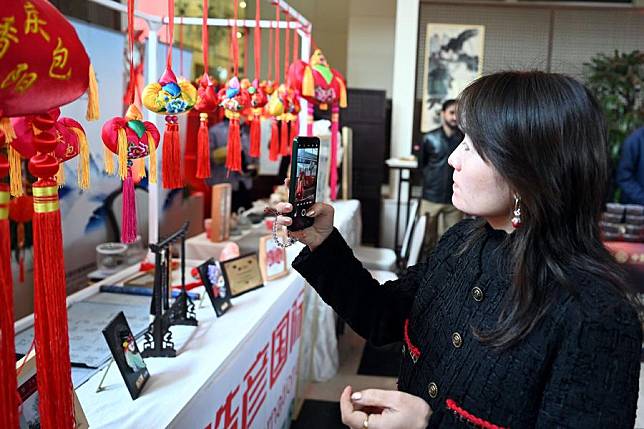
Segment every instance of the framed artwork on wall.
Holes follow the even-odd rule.
[[[480,25],[471,25],[428,23],[426,33],[424,59],[421,123],[421,132],[427,132],[441,126],[440,117],[442,103],[446,100],[456,98],[465,87],[482,74],[484,50],[485,27]]]

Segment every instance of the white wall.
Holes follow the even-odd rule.
[[[392,94],[395,14],[396,6],[396,0],[350,0],[347,48],[347,79],[349,87],[354,88],[386,90],[388,99]]]

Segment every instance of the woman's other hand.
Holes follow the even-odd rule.
[[[315,203],[305,215],[314,219],[314,223],[312,226],[299,231],[290,232],[291,236],[309,247],[313,251],[330,235],[333,230],[334,209],[330,205],[323,203]],[[284,214],[290,213],[293,209],[291,203],[279,203],[276,208],[279,213]],[[287,216],[279,215],[276,219],[276,223],[287,227],[292,224],[292,219]],[[288,190],[289,184],[289,179],[284,182]]]
[[[423,399],[403,392],[387,390],[371,389],[353,393],[351,386],[347,386],[342,393],[340,400],[340,405],[343,423],[353,429],[425,429],[428,424],[432,411],[428,404]]]

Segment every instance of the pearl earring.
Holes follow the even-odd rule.
[[[514,196],[515,202],[513,213],[513,216],[511,220],[512,226],[516,229],[522,226],[521,212],[520,201],[520,197],[517,195]]]

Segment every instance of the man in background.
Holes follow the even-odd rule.
[[[635,204],[644,205],[644,127],[640,127],[627,138],[622,146],[621,153],[621,158],[617,170],[616,179],[621,191],[621,202],[625,204]]]
[[[250,143],[248,124],[242,123],[240,128],[241,132],[242,160],[242,172],[230,172],[229,174],[225,165],[227,153],[227,146],[229,127],[229,121],[226,117],[225,119],[213,125],[209,130],[209,135],[211,159],[211,177],[206,179],[206,183],[210,186],[221,183],[231,183],[232,189],[232,194],[231,203],[233,213],[240,207],[248,208],[252,207],[252,200],[250,190],[252,189],[253,179],[257,171],[258,159],[249,157]]]
[[[441,126],[423,135],[421,145],[423,181],[423,186],[421,208],[421,215],[428,213],[428,220],[423,249],[426,254],[431,250],[445,231],[462,219],[462,214],[452,205],[453,183],[453,169],[447,162],[449,156],[463,140],[464,135],[458,127],[456,112],[456,100],[450,99],[443,103],[441,114]]]

